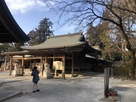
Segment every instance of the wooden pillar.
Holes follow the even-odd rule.
[[[24,54],[22,57],[22,76],[24,73]]]
[[[6,69],[6,63],[7,61],[5,57],[4,66],[4,72]]]
[[[10,74],[11,76],[12,68],[13,56],[10,56]]]
[[[43,61],[43,57],[41,56],[39,68],[41,69],[39,69],[40,73],[40,74],[38,75],[43,76],[43,66],[44,62]]]
[[[72,53],[72,64],[71,68],[72,66],[71,70],[72,78],[74,75],[74,53]]]
[[[57,71],[58,70],[54,69],[54,75],[57,76]],[[53,54],[53,63],[55,60],[55,58]]]
[[[62,57],[62,78],[65,79],[65,54],[63,54]]]
[[[32,60],[30,60],[30,66],[29,66],[32,71]]]
[[[47,63],[47,56],[45,56],[45,62],[43,63]]]
[[[47,61],[47,55],[46,55],[43,62],[42,71],[42,75],[43,77],[45,66],[44,65]]]
[[[106,99],[108,97],[109,85],[109,72],[110,68],[105,68],[104,71],[104,95]]]
[[[36,60],[34,58],[34,66],[36,66]]]
[[[40,66],[43,65],[43,60],[41,59],[43,59],[41,55],[40,64]],[[41,68],[40,69],[41,71]]]

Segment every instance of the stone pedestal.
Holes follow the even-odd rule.
[[[21,75],[20,70],[21,69],[16,69],[12,71],[12,76],[20,76]]]
[[[43,77],[47,79],[53,78],[53,76],[52,76],[50,71],[46,70],[44,70],[43,73]]]

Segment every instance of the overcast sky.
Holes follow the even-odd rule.
[[[51,12],[50,8],[48,7],[47,6],[44,0],[5,0],[9,9],[11,12],[11,13],[18,24],[26,34],[30,33],[28,32],[38,27],[40,21],[44,18],[49,18],[49,20],[53,23],[53,27],[52,30],[54,30],[54,35],[59,35],[64,34],[73,33],[76,31],[74,30],[75,26],[74,25],[70,25],[68,24],[60,28],[59,28],[63,21],[63,17],[61,20],[60,24],[58,26],[57,20],[58,22],[58,18],[54,12]],[[53,3],[52,4],[53,6]]]

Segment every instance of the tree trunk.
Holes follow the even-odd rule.
[[[129,40],[129,38],[125,32],[123,27],[121,22],[120,25],[121,26],[119,26],[122,32],[123,38],[124,38],[126,42],[126,46],[129,52],[130,52],[130,55],[131,59],[130,57],[131,65],[129,71],[129,75],[131,79],[135,79],[135,68],[136,66],[135,61],[136,57],[135,56],[135,52],[134,47],[133,49]],[[122,22],[122,20],[119,21]]]

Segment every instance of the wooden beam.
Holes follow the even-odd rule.
[[[47,57],[50,58],[62,58],[62,56],[54,56],[52,57]]]
[[[41,59],[41,57],[24,57],[25,60],[32,59]],[[22,59],[22,57],[13,57],[13,59]]]

